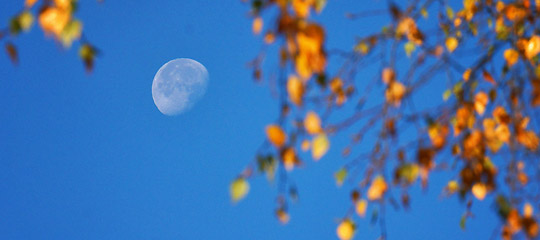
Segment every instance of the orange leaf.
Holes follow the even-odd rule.
[[[484,92],[480,91],[475,95],[474,104],[475,109],[478,114],[482,116],[485,111],[485,108],[489,100],[489,99],[488,95]]]
[[[483,72],[483,76],[485,80],[495,85],[496,83],[494,79],[491,74],[484,70]]]
[[[25,0],[25,2],[24,6],[27,8],[31,8],[38,0]]]
[[[71,18],[71,14],[67,11],[57,8],[48,7],[44,11],[40,13],[39,18],[39,23],[44,31],[47,33],[54,33],[58,38],[62,32],[64,28],[67,24]]]
[[[387,185],[383,177],[381,176],[377,176],[372,182],[368,190],[367,195],[368,199],[371,201],[378,200],[382,198],[387,189]]]
[[[305,18],[309,16],[309,14],[310,8],[313,3],[313,0],[293,0],[292,2],[292,6],[294,11],[297,16],[301,18]]]
[[[289,214],[284,210],[280,208],[276,212],[276,216],[281,224],[287,224],[289,222],[290,218]]]
[[[262,31],[263,25],[263,19],[260,17],[256,17],[253,21],[252,26],[252,30],[255,35],[257,35]]]
[[[319,117],[315,112],[311,111],[309,112],[308,112],[305,119],[304,120],[304,126],[306,130],[309,134],[317,134],[321,132],[321,121]]]
[[[362,200],[357,201],[355,205],[356,212],[361,218],[365,217],[365,214],[367,209],[368,203],[365,199],[360,199]]]
[[[386,99],[388,103],[392,104],[396,107],[400,105],[402,99],[406,92],[406,88],[402,83],[398,82],[393,82],[391,83],[390,83],[385,93]]]
[[[519,59],[519,54],[516,50],[512,49],[506,49],[504,53],[504,57],[509,67],[514,66],[512,65],[516,64]]]
[[[266,132],[268,140],[276,147],[279,148],[283,146],[285,144],[287,137],[284,131],[279,126],[275,125],[270,125],[266,127]]]
[[[466,83],[470,78],[472,70],[471,69],[468,69],[463,73],[462,77]]]
[[[287,171],[292,171],[295,165],[297,165],[298,162],[295,151],[293,148],[288,148],[283,152],[282,157],[284,166]]]
[[[540,36],[537,36],[535,35],[531,37],[526,44],[525,49],[525,54],[528,59],[532,59],[534,57],[539,53],[540,53]]]
[[[392,68],[388,68],[388,67],[384,69],[383,70],[382,75],[382,79],[383,83],[388,84],[391,82],[395,81],[395,77],[396,78],[394,70]]]

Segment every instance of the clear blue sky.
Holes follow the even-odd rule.
[[[93,74],[86,75],[75,49],[63,50],[35,26],[32,31],[12,40],[19,48],[20,65],[14,68],[4,53],[0,57],[0,239],[332,239],[336,239],[335,230],[338,221],[350,206],[348,187],[336,188],[332,173],[346,161],[340,157],[339,140],[318,164],[308,163],[305,169],[292,173],[300,192],[300,202],[290,206],[291,222],[283,227],[274,217],[276,187],[261,177],[251,180],[251,192],[241,203],[232,206],[228,193],[229,183],[252,158],[264,137],[263,127],[277,117],[277,107],[267,86],[253,83],[250,70],[245,65],[259,52],[261,39],[251,34],[251,21],[247,16],[248,6],[236,0],[170,0],[166,1],[106,1],[102,5],[92,1],[80,1],[80,11],[77,15],[84,23],[85,36],[102,51]],[[473,207],[475,218],[468,221],[466,232],[459,229],[459,220],[466,208],[457,198],[441,199],[439,195],[449,175],[433,175],[428,192],[423,194],[419,187],[413,187],[411,211],[389,211],[387,219],[389,239],[487,239],[498,222],[491,208],[491,197]],[[155,107],[151,94],[152,78],[161,65],[172,59],[182,57],[195,59],[205,65],[210,75],[209,87],[204,98],[188,112],[176,117],[163,116]],[[376,9],[381,2],[373,0],[373,6],[354,0],[330,1],[320,19],[328,30],[328,47],[352,47],[354,38],[350,31],[366,34],[380,29],[383,18],[369,18],[362,21],[348,21],[342,15],[348,10]],[[23,5],[22,1],[1,1],[0,22],[2,27]],[[357,239],[376,239],[380,229],[365,219],[358,222]],[[267,70],[276,66],[268,63]]]

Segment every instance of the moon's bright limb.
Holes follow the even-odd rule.
[[[180,58],[169,61],[160,68],[153,79],[152,90],[152,96],[155,104],[161,113],[171,116],[179,114],[189,109],[204,95],[208,81],[208,73],[205,67],[195,60],[184,58]]]

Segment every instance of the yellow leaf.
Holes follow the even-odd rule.
[[[365,199],[360,199],[362,200],[357,201],[355,205],[356,212],[361,218],[365,217],[365,214],[367,209],[368,203]]]
[[[242,177],[238,177],[231,183],[230,188],[230,195],[233,202],[237,202],[239,201],[245,197],[249,191],[250,186],[246,179]]]
[[[302,81],[297,77],[293,75],[291,75],[288,79],[287,85],[287,89],[289,97],[292,102],[298,106],[302,105],[302,99],[304,92],[304,86]]]
[[[34,16],[29,11],[25,11],[18,16],[18,20],[19,24],[22,29],[22,30],[27,31],[30,29],[33,24],[34,20]]]
[[[372,182],[368,190],[367,195],[368,199],[371,201],[378,200],[382,198],[387,189],[387,184],[382,176],[377,176]]]
[[[526,203],[524,206],[523,211],[523,216],[527,218],[529,218],[533,216],[533,208],[531,204],[530,203]]]
[[[321,121],[319,117],[315,112],[311,111],[309,112],[308,112],[304,120],[304,126],[307,132],[312,135],[320,133],[322,129],[321,128]]]
[[[485,111],[486,106],[489,100],[489,98],[487,94],[485,92],[481,91],[475,95],[474,104],[474,106],[476,111],[479,115],[483,115],[483,114]]]
[[[68,10],[71,11],[72,4],[72,0],[54,0],[55,5],[59,8],[64,10]]]
[[[457,181],[453,180],[451,181],[449,181],[446,188],[449,194],[452,194],[459,190],[459,185]]]
[[[318,161],[321,157],[325,155],[329,149],[330,145],[330,143],[326,135],[327,134],[322,133],[318,135],[317,135],[313,141],[312,144],[312,156],[315,161]]]
[[[297,16],[301,18],[305,18],[309,16],[309,11],[312,4],[314,3],[313,0],[293,0],[292,2],[292,6],[294,11]]]
[[[253,21],[252,26],[252,30],[255,35],[259,35],[262,30],[263,26],[263,19],[260,17],[256,17]]]
[[[339,224],[336,231],[337,233],[338,238],[341,240],[348,240],[352,239],[355,233],[355,228],[356,228],[353,222],[349,219],[345,219]]]
[[[49,7],[40,13],[39,18],[39,22],[43,30],[47,33],[52,33],[56,36],[60,36],[61,33],[71,18],[71,14],[69,12],[56,8]]]
[[[447,50],[451,53],[457,48],[458,44],[458,40],[454,37],[450,37],[446,39],[445,43]]]
[[[26,8],[30,8],[39,0],[25,0],[25,4],[24,4]]]
[[[388,103],[392,104],[396,107],[400,105],[402,99],[406,92],[406,88],[402,83],[395,81],[390,83],[385,93],[386,99]]]
[[[77,20],[73,20],[68,23],[64,28],[60,36],[60,39],[64,47],[69,48],[74,40],[79,39],[81,35],[82,31],[82,24],[81,22]]]
[[[275,125],[270,125],[266,127],[266,132],[268,140],[276,147],[279,148],[283,146],[285,144],[287,137],[284,131],[279,126]]]
[[[525,54],[528,59],[530,59],[534,57],[539,53],[540,53],[540,36],[533,35],[528,41],[525,48]]]
[[[517,62],[519,58],[519,54],[516,50],[512,49],[506,49],[504,53],[504,57],[509,67],[513,66]]]
[[[479,200],[483,200],[485,197],[487,193],[487,189],[485,185],[484,184],[479,182],[479,183],[474,184],[472,188],[472,192],[475,197]]]

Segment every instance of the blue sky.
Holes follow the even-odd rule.
[[[78,16],[84,23],[85,36],[102,51],[93,74],[86,75],[75,48],[64,50],[50,38],[45,38],[38,27],[12,40],[19,48],[20,64],[14,68],[5,54],[0,56],[0,191],[0,239],[336,239],[335,230],[338,219],[344,215],[350,205],[347,186],[337,189],[332,174],[346,161],[340,157],[340,141],[334,142],[330,151],[318,164],[308,163],[305,169],[292,172],[300,193],[300,201],[290,206],[291,222],[283,227],[274,217],[276,186],[268,183],[264,177],[252,179],[250,194],[240,204],[231,204],[228,193],[229,183],[251,160],[264,137],[264,127],[277,117],[277,107],[267,85],[254,83],[246,63],[255,57],[261,46],[261,39],[252,35],[247,5],[237,1],[185,0],[181,1],[105,1],[104,5],[91,1],[81,1]],[[389,239],[487,239],[498,222],[494,217],[489,198],[480,204],[476,201],[473,208],[475,217],[468,220],[466,232],[459,229],[459,220],[466,207],[455,198],[440,199],[440,191],[448,179],[448,174],[434,174],[426,194],[417,187],[413,188],[411,211],[389,211],[387,218]],[[161,65],[174,58],[192,58],[204,64],[209,72],[210,78],[206,95],[190,111],[175,117],[163,116],[154,105],[151,94],[152,78]],[[366,10],[383,8],[378,0],[371,6],[360,5],[357,0],[329,1],[323,15],[317,18],[328,28],[328,48],[350,48],[354,43],[354,35],[350,31],[365,34],[379,30],[382,18],[370,18],[360,21],[345,20],[343,13],[352,9]],[[11,16],[21,9],[22,1],[3,1],[0,5],[0,24],[6,26]],[[378,227],[365,219],[358,222],[357,239],[375,239],[379,233]],[[266,69],[276,68],[276,64],[268,63]]]

